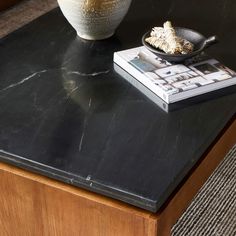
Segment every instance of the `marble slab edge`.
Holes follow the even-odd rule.
[[[191,167],[187,166],[184,169],[184,179],[183,176],[183,172],[178,176],[176,178],[175,182],[180,183],[176,189],[174,184],[169,186],[168,189],[162,197],[161,196],[162,201],[157,201],[150,199],[116,188],[113,186],[106,185],[93,180],[88,179],[72,173],[63,171],[28,159],[5,151],[0,149],[0,161],[8,164],[13,165],[24,170],[28,171],[48,177],[76,187],[79,187],[86,190],[108,197],[112,198],[131,205],[148,211],[153,213],[157,213],[168,199],[172,196],[173,192],[180,187],[188,175],[202,160],[205,155],[216,142],[217,142],[221,135],[232,123],[236,118],[236,113],[234,116],[229,118],[227,123],[222,125],[221,132],[216,132],[208,139],[211,140],[214,136],[214,143],[210,144],[208,149],[206,150],[203,148],[200,150],[202,158],[198,159],[196,158]]]
[[[151,212],[157,212],[157,204],[155,201],[135,195],[131,193],[127,193],[120,189],[110,186],[105,185],[92,180],[87,179],[80,176],[51,167],[25,158],[20,156],[16,155],[0,150],[0,161],[7,164],[13,165],[24,170],[28,171],[45,176],[50,178],[76,187],[80,187],[83,189],[109,197],[124,202]]]

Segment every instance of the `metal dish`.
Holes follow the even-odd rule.
[[[147,32],[143,35],[142,40],[143,45],[149,50],[151,51],[159,57],[165,60],[172,62],[181,62],[192,57],[197,55],[210,46],[218,42],[218,40],[216,36],[212,36],[208,38],[207,38],[198,32],[191,29],[184,28],[180,27],[175,27],[176,35],[189,41],[194,44],[194,51],[188,54],[181,54],[177,55],[169,54],[166,53],[161,50],[157,49],[146,42],[145,41],[146,38],[150,36],[150,31]]]

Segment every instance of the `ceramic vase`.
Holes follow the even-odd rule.
[[[132,0],[57,0],[63,14],[76,31],[78,36],[85,39],[92,40],[98,40],[107,38],[113,35],[116,29],[121,22],[125,16],[128,10]]]

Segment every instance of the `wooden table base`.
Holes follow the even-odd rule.
[[[139,236],[170,235],[171,228],[176,221],[181,215],[193,198],[197,192],[227,153],[236,142],[236,121],[234,121],[222,135],[212,148],[208,152],[202,160],[171,197],[160,212],[153,214],[121,202],[71,186],[62,183],[12,166],[7,164],[0,163],[0,222],[1,236],[32,236],[43,235],[58,236],[62,235],[77,236]]]

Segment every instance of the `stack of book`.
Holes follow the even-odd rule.
[[[157,96],[163,100],[168,104],[172,103],[220,89],[236,84],[236,73],[216,60],[211,58],[204,54],[198,56],[191,59],[187,60],[182,64],[176,64],[168,62],[158,57],[143,46],[113,53],[114,55],[114,62],[130,74],[132,78],[128,76],[122,76],[137,88],[139,88],[138,82],[147,88],[145,93],[149,97]],[[123,72],[116,66],[116,70],[120,74]]]

